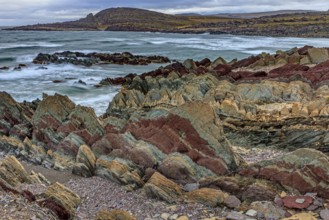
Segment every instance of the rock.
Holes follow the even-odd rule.
[[[228,176],[216,177],[209,177],[200,179],[199,183],[201,188],[204,187],[211,188],[220,189],[230,194],[234,195],[241,200],[249,203],[254,201],[258,201],[262,199],[269,200],[273,200],[275,196],[280,192],[280,187],[272,182],[251,178],[247,178],[236,175],[237,176],[233,176],[227,177]],[[252,193],[247,195],[247,192]],[[251,188],[252,190],[248,190]],[[259,192],[257,190],[258,188]]]
[[[96,164],[96,168],[95,175],[100,176],[102,177],[123,185],[132,187],[134,189],[141,188],[144,184],[144,183],[140,176],[140,171],[135,164],[129,161],[122,159],[118,158],[114,158],[105,156],[101,156],[97,161]]]
[[[188,220],[190,219],[186,216],[181,216],[176,219],[178,220]]]
[[[28,174],[24,168],[18,160],[13,156],[8,156],[0,162],[0,178],[7,182],[10,186],[15,186],[20,183],[32,183],[31,179],[30,179]]]
[[[210,175],[212,174],[208,171],[207,173],[207,170],[203,170],[194,164],[192,160],[188,157],[178,153],[175,153],[168,155],[161,163],[158,169],[162,174],[168,178],[172,179],[181,183],[195,182],[195,178],[198,178],[202,176],[200,175]]]
[[[228,213],[226,217],[227,220],[244,220],[248,217],[238,212],[232,211]]]
[[[120,53],[109,54],[105,53],[92,53],[86,54],[78,52],[65,51],[60,53],[59,52],[52,54],[41,54],[43,53],[38,54],[36,58],[34,58],[33,63],[36,64],[43,64],[56,63],[54,64],[68,63],[76,65],[90,66],[96,64],[110,63],[122,65],[124,64],[135,65],[147,65],[151,63],[168,63],[171,61],[167,57],[157,56],[138,56],[140,55],[135,56],[128,52]]]
[[[219,206],[224,203],[224,200],[229,196],[228,194],[223,192],[220,190],[213,189],[207,188],[202,188],[186,193],[185,195],[188,201],[193,202],[200,203],[208,206],[215,207]]]
[[[189,192],[199,189],[200,184],[198,183],[192,183],[188,184],[185,184],[183,188],[184,191]]]
[[[170,214],[168,213],[162,213],[160,217],[164,220],[169,220]]]
[[[60,219],[70,219],[74,217],[75,215],[76,209],[80,203],[81,201],[80,197],[72,191],[63,185],[59,183],[55,183],[50,186],[47,189],[43,194],[42,197],[45,199],[41,201],[40,200],[39,204],[44,207],[46,207],[50,209],[56,213]]]
[[[315,192],[321,197],[328,198],[329,192],[329,185],[327,180],[329,179],[329,158],[324,154],[316,150],[303,148],[278,158],[267,161],[263,161],[249,167],[241,169],[240,174],[247,176],[252,176],[256,178],[261,178],[270,180],[279,183],[288,190],[294,189],[299,191],[300,193]]]
[[[329,59],[328,50],[324,48],[311,48],[309,49],[308,50],[308,55],[309,55],[312,62],[312,63],[316,64],[320,64],[319,63],[327,61]]]
[[[66,96],[56,94],[53,96],[47,96],[41,102],[36,110],[32,120],[34,129],[33,134],[33,138],[44,143],[51,149],[62,151],[62,153],[70,155],[75,157],[81,144],[85,143],[91,146],[94,143],[104,135],[104,131],[98,120],[96,115],[92,109],[87,107],[77,106]]]
[[[9,67],[7,66],[2,66],[4,67],[0,67],[0,70],[9,70]]]
[[[301,209],[305,209],[309,207],[313,202],[313,199],[311,197],[307,196],[285,196],[287,197],[283,198],[283,203],[285,207],[290,208]]]
[[[194,61],[192,60],[194,59],[188,59],[184,61],[183,64],[185,67],[186,68],[192,70],[197,69],[197,67]]]
[[[94,154],[91,150],[87,145],[84,145],[80,146],[80,147],[75,161],[81,165],[74,167],[72,173],[78,175],[85,177],[89,177],[93,176],[96,166],[96,158]],[[84,164],[84,166],[82,165],[81,164]],[[78,168],[81,167],[81,169]]]
[[[222,57],[218,57],[218,58],[214,60],[211,64],[212,67],[214,68],[221,64],[222,65],[226,65],[227,63]]]
[[[126,211],[123,210],[113,209],[109,211],[105,210],[103,210],[99,211],[97,215],[96,220],[134,220],[138,219],[136,218]]]
[[[323,209],[322,211],[321,209],[320,216],[323,220],[329,220],[329,209]]]
[[[8,135],[15,136],[23,140],[26,136],[31,138],[31,117],[33,113],[33,109],[29,108],[28,106],[24,106],[16,102],[8,93],[4,92],[0,92],[0,134],[4,135]]]
[[[180,200],[183,193],[183,191],[181,187],[175,183],[161,175],[161,174],[157,172],[152,175],[152,176],[146,184],[145,184],[143,189],[147,196],[154,198],[154,197],[165,201],[169,203],[173,203]]]
[[[259,183],[253,183],[245,188],[244,192],[242,192],[242,200],[245,201],[272,201],[275,197],[276,194],[272,187],[268,185]]]
[[[293,215],[290,217],[286,218],[282,218],[282,220],[292,220],[296,219],[301,220],[317,220],[317,218],[313,215],[310,213],[299,213],[294,215]]]
[[[251,217],[256,217],[258,213],[256,210],[250,209],[244,214]]]
[[[273,204],[272,202],[268,201],[257,201],[250,204],[250,207],[257,212],[257,216],[260,217],[267,219],[271,219],[276,220],[283,219],[281,218],[285,217],[285,210]]]
[[[231,195],[231,196],[226,197],[223,202],[225,206],[227,206],[229,208],[236,209],[240,207],[241,203],[241,201],[235,196]]]

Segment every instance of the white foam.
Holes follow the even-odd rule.
[[[47,42],[27,42],[29,43],[19,44],[8,43],[4,44],[0,44],[0,49],[6,49],[17,48],[21,48],[38,47],[50,47],[50,48],[54,47],[58,47],[65,46],[62,44],[58,44]]]

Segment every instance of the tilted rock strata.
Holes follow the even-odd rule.
[[[243,168],[240,172],[241,175],[251,176],[255,178],[261,178],[276,182],[289,190],[296,190],[300,193],[317,192],[320,197],[329,198],[329,157],[318,151],[312,149],[308,149],[299,149],[282,157],[267,161],[260,162],[249,167]]]

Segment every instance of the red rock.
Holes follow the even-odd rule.
[[[230,65],[224,64],[221,64],[217,65],[214,69],[216,73],[216,75],[214,76],[218,77],[226,75],[231,72],[232,69]]]
[[[232,67],[234,69],[238,68],[245,67],[249,66],[254,63],[261,59],[260,57],[256,56],[253,56],[249,57],[245,59],[243,59],[233,64]]]
[[[278,158],[267,161],[262,161],[256,164],[241,169],[239,173],[244,176],[251,176],[255,178],[260,178],[269,180],[299,191],[302,194],[309,192],[317,193],[320,197],[329,198],[329,158],[324,154],[314,149],[302,148]]]
[[[143,120],[127,125],[122,132],[130,132],[137,140],[143,140],[152,144],[166,154],[177,152],[187,155],[196,163],[209,169],[215,173],[220,174],[228,173],[228,169],[224,161],[219,157],[218,157],[213,149],[209,147],[207,141],[200,137],[198,133],[192,125],[190,121],[177,115],[170,115],[167,117],[163,117],[151,120]]]
[[[301,209],[305,209],[309,207],[312,204],[313,200],[314,199],[308,196],[287,196],[283,198],[283,202],[284,206],[288,208]],[[301,203],[295,202],[299,200],[304,201]]]
[[[202,66],[207,67],[211,65],[211,61],[207,58],[204,59],[200,61],[195,62],[195,63],[197,66],[198,67]]]
[[[308,71],[310,68],[307,66],[296,64],[287,64],[283,66],[272,70],[269,73],[270,77],[274,78],[275,77],[283,77],[290,76],[296,72],[299,71]]]

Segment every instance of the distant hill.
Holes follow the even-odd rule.
[[[139,31],[162,32],[189,33],[203,33],[207,32],[213,34],[259,35],[272,36],[316,37],[329,37],[329,12],[305,11],[297,10],[268,12],[239,14],[227,14],[207,15],[191,14],[171,15],[148,10],[133,8],[110,8],[101,11],[94,15],[90,14],[83,18],[76,21],[72,21],[46,24],[40,24],[9,28],[9,30],[24,30],[71,31],[80,31],[84,30],[93,31]]]
[[[308,13],[312,12],[316,12],[318,11],[308,10],[279,10],[277,11],[260,12],[250,13],[226,13],[212,14],[212,16],[216,16],[230,18],[243,18],[245,19],[258,18],[266,16],[286,15],[293,14]]]

